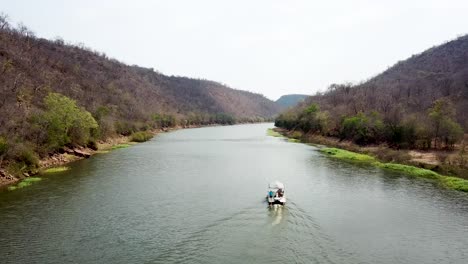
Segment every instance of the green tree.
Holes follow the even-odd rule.
[[[279,115],[275,120],[275,126],[277,127],[281,127],[289,130],[293,129],[297,126],[298,120],[298,116],[294,113],[290,111],[288,111]]]
[[[48,133],[48,144],[51,149],[56,149],[71,143],[76,144],[85,144],[89,139],[91,129],[95,129],[98,127],[97,123],[90,113],[83,108],[78,107],[75,101],[63,95],[56,93],[49,93],[44,100],[46,111],[42,116]]]
[[[315,103],[312,103],[309,107],[304,110],[304,112],[308,114],[312,114],[316,113],[320,111],[320,107]]]
[[[344,118],[341,128],[341,139],[350,139],[357,143],[362,145],[372,143],[377,143],[383,137],[384,125],[379,116],[376,112],[371,113],[369,116],[361,112],[356,115],[351,117]]]
[[[320,109],[318,105],[314,103],[311,104],[311,105],[304,110],[301,114],[299,118],[299,122],[298,127],[304,132],[314,132],[314,133],[322,131],[321,126],[321,122],[324,121],[319,119],[323,118],[322,119],[325,117],[322,115],[320,115]]]
[[[462,138],[463,134],[463,130],[460,125],[453,120],[456,114],[455,110],[452,104],[449,100],[445,99],[439,99],[434,102],[433,107],[429,109],[429,116],[431,120],[432,124],[432,133],[434,141],[434,147],[436,148],[440,147],[440,143],[444,142],[446,146],[451,148],[458,141]]]

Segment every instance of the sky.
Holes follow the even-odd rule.
[[[260,93],[274,100],[285,94],[312,94],[326,90],[331,83],[356,82],[363,81],[383,71],[397,62],[434,46],[468,33],[468,0],[433,1],[429,0],[341,0],[233,0],[229,1],[219,0],[83,0],[77,1],[55,0],[0,0],[0,12],[7,14],[13,24],[23,23],[39,37],[53,39],[60,37],[71,43],[81,43],[127,64],[133,64],[154,69],[165,74],[207,79],[221,82],[233,88]]]

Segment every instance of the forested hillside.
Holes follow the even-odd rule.
[[[277,104],[284,108],[286,108],[294,106],[308,97],[308,95],[296,94],[290,94],[288,95],[284,95],[282,96],[277,100],[276,101]]]
[[[93,51],[81,45],[66,44],[60,38],[53,41],[36,37],[26,26],[12,27],[4,16],[0,16],[0,167],[4,158],[32,165],[38,157],[59,150],[62,146],[89,144],[113,135],[129,135],[138,131],[178,125],[232,124],[238,122],[260,121],[271,118],[279,111],[279,106],[262,95],[230,88],[225,85],[212,81],[174,76],[166,76],[152,69],[126,65],[99,52]]]
[[[468,66],[468,36],[464,36],[457,39],[427,50],[404,61],[400,61],[384,72],[360,84],[355,85],[347,84],[332,84],[326,92],[310,97],[297,107],[280,115],[275,122],[277,126],[289,129],[293,129],[351,140],[362,145],[378,143],[386,143],[397,148],[451,148],[463,137],[463,133],[468,131]]]

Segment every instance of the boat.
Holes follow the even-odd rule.
[[[278,181],[274,181],[268,185],[268,191],[267,196],[266,198],[268,202],[270,207],[277,205],[279,205],[284,206],[286,202],[286,197],[284,192],[285,188],[284,189],[284,184]]]

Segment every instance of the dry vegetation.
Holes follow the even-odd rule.
[[[72,147],[86,145],[91,148],[96,148],[96,141],[120,135],[133,136],[135,140],[140,141],[147,139],[147,135],[137,132],[155,129],[164,129],[175,126],[183,126],[217,124],[232,124],[238,122],[257,122],[271,119],[280,109],[277,105],[262,95],[233,89],[219,83],[206,80],[164,75],[152,69],[126,65],[101,53],[79,45],[68,44],[59,38],[52,41],[36,37],[26,26],[20,25],[15,27],[9,24],[7,15],[0,15],[0,167],[16,164],[13,170],[23,172],[31,171],[37,166],[39,158],[55,153],[65,146]],[[68,111],[60,111],[64,106]]]
[[[342,142],[348,142],[357,148],[363,148],[385,160],[420,163],[444,174],[457,175],[468,178],[467,171],[468,167],[466,151],[467,139],[463,140],[464,135],[468,130],[468,107],[468,36],[463,36],[398,63],[384,72],[360,84],[332,84],[326,92],[310,97],[296,107],[281,114],[276,120],[276,126],[292,131],[299,131],[307,136],[307,141],[325,141],[333,146],[342,145],[347,146]]]

